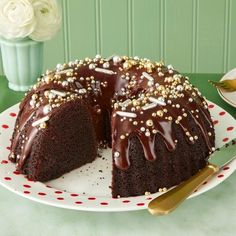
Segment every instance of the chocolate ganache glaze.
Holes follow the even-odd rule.
[[[171,152],[175,149],[178,142],[172,130],[173,123],[179,125],[183,130],[189,143],[193,144],[199,137],[192,132],[187,118],[191,116],[196,124],[200,129],[210,153],[214,150],[209,138],[214,132],[213,126],[206,102],[197,88],[191,85],[188,78],[175,71],[172,66],[166,66],[160,62],[153,62],[147,59],[115,56],[105,59],[98,55],[93,59],[87,58],[57,66],[55,70],[46,72],[26,95],[20,106],[20,112],[17,119],[9,159],[17,164],[17,169],[20,170],[29,156],[34,138],[37,134],[50,125],[50,117],[64,104],[69,102],[78,101],[87,105],[91,114],[99,148],[105,144],[112,147],[112,152],[116,167],[123,170],[129,169],[129,137],[135,133],[143,147],[145,158],[149,161],[154,161],[157,157],[154,151],[154,142],[156,134],[160,134],[163,138],[167,149]],[[110,114],[112,137],[107,137],[102,126],[104,113]],[[203,117],[209,124],[209,131],[202,121]],[[28,130],[23,128],[29,126]]]

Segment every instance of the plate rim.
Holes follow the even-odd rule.
[[[236,108],[236,100],[235,103],[227,98],[228,97],[225,97],[224,93],[221,89],[217,88],[217,91],[221,98],[227,103],[232,106]],[[224,74],[220,80],[221,81],[225,80],[226,79],[231,79],[227,77],[232,73],[235,72],[236,75],[236,68],[233,68],[233,69]],[[236,91],[235,92],[236,94]]]
[[[131,211],[142,210],[147,209],[147,204],[146,205],[137,207],[137,205],[135,205],[124,207],[119,206],[105,207],[97,207],[82,205],[69,204],[66,202],[61,203],[63,202],[52,201],[49,199],[43,199],[36,196],[38,195],[27,195],[23,192],[16,189],[0,180],[0,185],[14,193],[20,196],[33,201],[47,205],[56,207],[60,208],[85,211],[98,212],[116,212]],[[189,198],[195,197],[208,191],[215,187],[221,183],[231,175],[234,171],[232,171],[229,175],[220,182],[216,183],[217,184],[212,185],[204,191],[198,191],[189,196]],[[207,100],[208,105],[210,104],[209,103],[226,112],[228,116],[229,116],[236,121],[234,117],[228,112],[226,110],[215,103],[211,101]],[[19,106],[19,102],[0,113],[0,117],[4,114],[8,112],[14,108],[12,107]],[[156,194],[156,196],[161,194],[160,193],[157,193],[149,195],[145,196],[143,195],[140,197],[145,197],[147,198],[152,196],[152,199],[154,199]],[[117,198],[116,200],[134,199],[138,197],[126,197],[124,198]],[[38,182],[46,187],[45,183]],[[97,196],[96,198],[102,198],[101,196]],[[57,190],[56,188],[52,188],[52,189]],[[148,203],[149,201],[146,202]]]

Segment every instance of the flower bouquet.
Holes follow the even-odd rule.
[[[42,72],[43,60],[43,42],[52,38],[58,31],[61,25],[61,12],[56,0],[0,0],[0,41],[4,71],[9,83],[9,88],[19,91],[25,91],[35,82]]]

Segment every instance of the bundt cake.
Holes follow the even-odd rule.
[[[147,59],[139,59],[138,57],[114,56],[105,59],[98,55],[93,59],[77,60],[64,65],[58,64],[55,70],[46,72],[26,95],[21,103],[12,138],[11,151],[9,159],[16,164],[16,169],[32,180],[44,182],[58,177],[70,171],[94,160],[97,156],[98,148],[112,147],[112,179],[111,188],[113,197],[124,197],[142,195],[146,193],[153,193],[180,183],[193,175],[206,165],[209,154],[214,150],[215,134],[207,103],[198,90],[190,83],[188,78],[175,71],[171,65],[166,66],[161,62],[153,62]]]

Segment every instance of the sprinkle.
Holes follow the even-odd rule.
[[[60,64],[57,64],[56,67],[56,69],[60,70],[64,67]]]
[[[175,88],[179,91],[183,91],[183,86],[181,85],[179,85]]]
[[[114,152],[114,157],[117,158],[120,156],[120,153],[117,151]]]
[[[167,188],[165,187],[161,190],[164,192],[168,191],[167,190]]]
[[[120,58],[122,57],[115,55],[117,56],[113,56],[113,63],[116,64],[120,63],[122,59]]]
[[[92,64],[89,64],[89,69],[92,70],[96,68],[96,65],[94,63],[90,63]]]
[[[97,59],[101,59],[101,55],[99,54],[98,54],[94,57]]]
[[[33,94],[32,97],[33,100],[35,100],[39,97],[38,96],[37,94]]]
[[[195,139],[191,136],[190,135],[189,139],[192,143],[194,140]]]
[[[142,74],[144,77],[150,81],[154,81],[154,78],[149,74],[145,72],[142,73]]]
[[[71,77],[67,78],[67,81],[71,83],[75,82],[73,81],[75,80]]]
[[[82,88],[84,89],[80,89],[78,90],[79,94],[85,94],[87,92],[86,89]]]
[[[152,132],[154,134],[156,134],[158,131],[155,129],[153,129]]]
[[[125,139],[125,135],[121,135],[120,138],[121,139]]]
[[[40,127],[41,129],[45,129],[47,126],[45,122],[41,122],[43,123],[40,123]]]
[[[49,113],[51,110],[52,109],[50,105],[49,104],[45,106],[44,105],[43,112],[45,115]]]
[[[153,126],[153,121],[150,119],[146,121],[146,125],[149,126]]]
[[[95,68],[95,71],[98,72],[107,74],[112,75],[117,73],[115,72],[114,71],[101,68]]]
[[[143,133],[145,131],[145,127],[141,127],[140,129]]]
[[[146,110],[151,109],[157,106],[157,104],[155,103],[148,103],[150,104],[146,104],[146,105],[142,107],[142,110]]]
[[[131,101],[132,100],[128,99],[126,100],[120,104],[121,106],[126,107],[128,106]]]
[[[49,116],[46,116],[32,123],[33,128],[34,127],[41,124],[42,123],[49,120]]]
[[[145,134],[145,136],[149,137],[150,136],[150,132],[148,131],[146,131]]]
[[[188,100],[190,101],[188,102],[193,102],[193,98],[190,97]]]
[[[69,86],[67,85],[69,84],[68,81],[63,81],[62,84],[63,87]]]
[[[66,93],[64,92],[59,91],[55,90],[51,90],[51,94],[52,93],[59,96],[64,97],[66,96]]]
[[[116,114],[119,114],[117,115],[127,117],[136,118],[137,116],[137,114],[129,112],[117,111]]]
[[[154,84],[154,82],[152,81],[148,81],[148,83],[147,83],[149,87],[153,86]]]
[[[35,106],[36,102],[35,100],[31,100],[30,102],[30,106],[33,107]]]
[[[57,72],[57,74],[65,74],[69,72],[72,73],[73,71],[73,69],[65,69],[67,70],[62,70]]]
[[[105,62],[103,65],[103,68],[109,68],[110,66],[109,62]]]
[[[163,106],[167,105],[166,104],[163,97],[161,97],[157,98],[157,99],[153,97],[149,97],[149,101],[157,104]]]
[[[167,67],[169,70],[173,70],[174,69],[172,65],[168,65]]]
[[[158,72],[158,76],[161,77],[165,75],[161,72]]]

